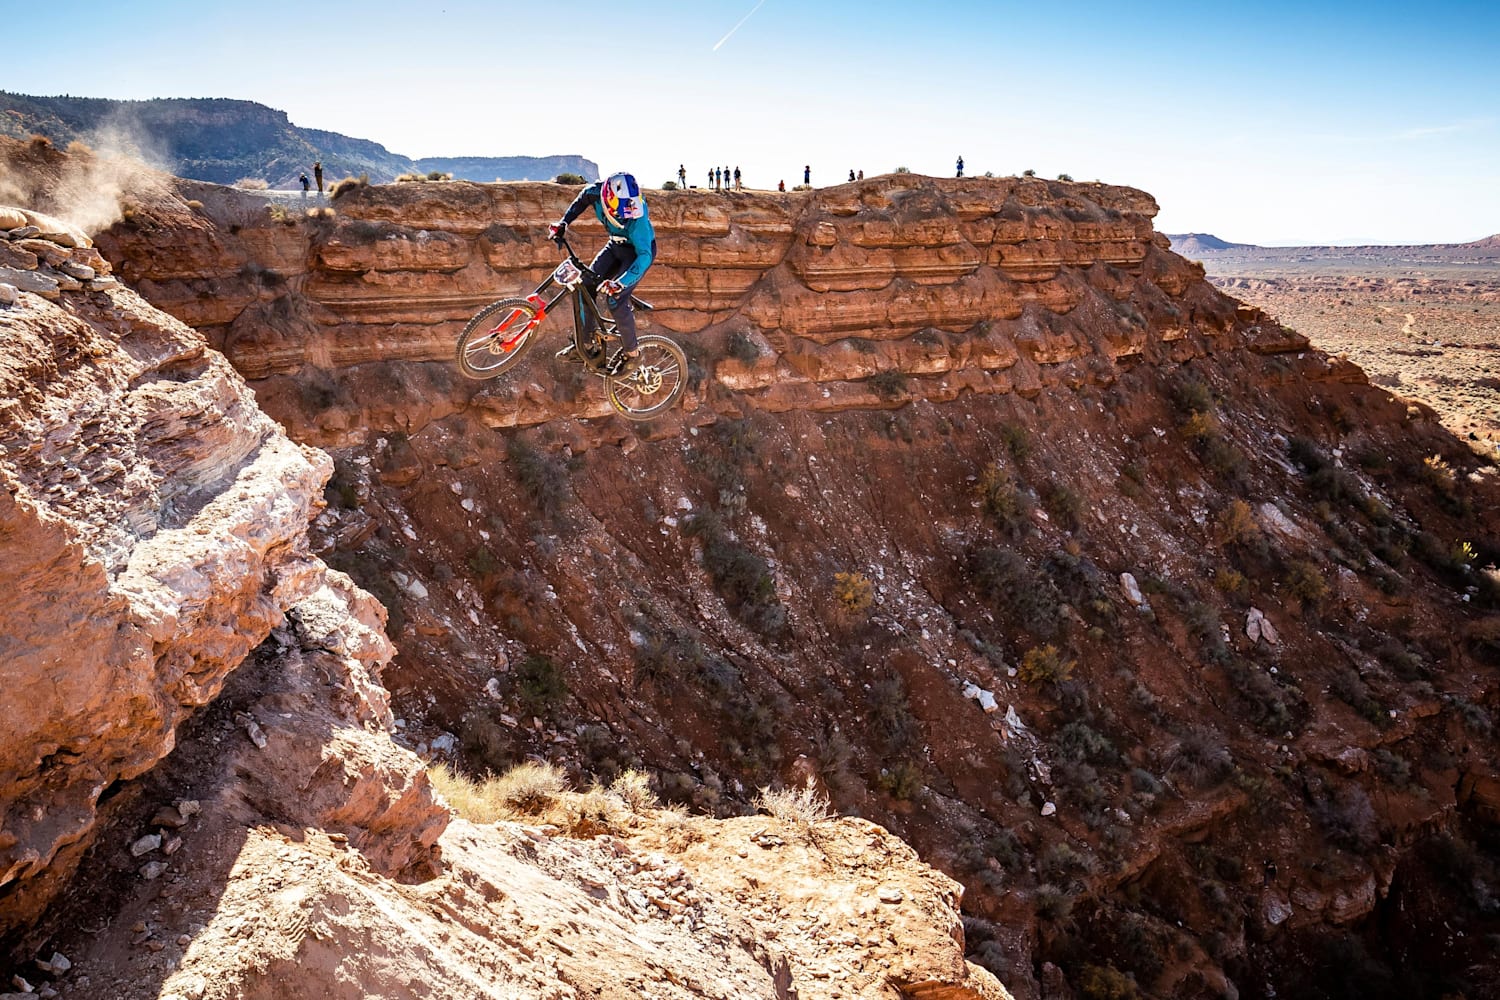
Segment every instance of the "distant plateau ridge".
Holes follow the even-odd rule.
[[[462,180],[549,180],[563,172],[579,174],[590,180],[598,178],[598,164],[577,155],[482,157],[434,157],[415,159],[393,153],[377,142],[292,125],[286,113],[255,102],[217,98],[163,99],[128,101],[66,96],[40,97],[0,92],[0,135],[23,139],[38,134],[64,146],[73,141],[132,153],[178,176],[227,185],[246,178],[265,180],[271,187],[290,188],[320,160],[328,183],[344,176],[366,174],[372,182],[388,182],[403,174],[440,171]]]

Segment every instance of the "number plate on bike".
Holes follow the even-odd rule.
[[[578,281],[581,277],[581,270],[570,260],[565,260],[557,266],[552,275],[553,280],[562,285],[570,285]]]

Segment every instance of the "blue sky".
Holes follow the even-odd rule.
[[[856,168],[875,175],[898,167],[947,176],[962,153],[969,173],[1035,171],[1139,186],[1157,196],[1161,231],[1203,231],[1241,242],[1461,242],[1500,232],[1500,3],[1486,2],[1121,3],[897,2],[874,0],[645,0],[599,4],[369,0],[356,7],[75,2],[64,17],[44,4],[0,0],[8,36],[38,40],[9,52],[0,88],[17,92],[131,99],[210,96],[250,99],[287,111],[293,123],[375,140],[406,156],[581,153],[608,169],[629,169],[651,186],[675,176],[680,161],[700,185],[711,164],[740,166],[751,186],[793,185],[810,163],[815,183],[835,183]]]

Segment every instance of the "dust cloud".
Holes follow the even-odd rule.
[[[55,216],[93,235],[122,218],[124,207],[131,201],[166,192],[164,173],[169,173],[167,158],[157,149],[145,131],[124,117],[115,117],[89,133],[85,141],[69,144],[66,156],[48,155],[23,156],[13,163],[0,162],[0,203],[16,204]]]

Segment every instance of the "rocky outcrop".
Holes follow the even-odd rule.
[[[1133,357],[1185,359],[1203,354],[1233,329],[1265,351],[1299,351],[1306,342],[1240,333],[1231,302],[1211,293],[1199,268],[1170,253],[1150,225],[1157,206],[1147,194],[1128,188],[1019,178],[952,181],[898,174],[822,191],[775,196],[662,191],[649,199],[661,252],[640,292],[657,307],[648,321],[719,358],[687,409],[717,384],[764,410],[834,410],[883,404],[870,379],[886,371],[922,380],[908,395],[944,402],[963,394],[1031,393],[1044,386],[1108,379],[1111,365]],[[247,213],[243,196],[184,183],[180,193],[201,208],[159,200],[101,237],[104,248],[153,302],[199,328],[251,379],[343,372],[371,364],[448,359],[460,327],[479,305],[538,283],[558,258],[544,227],[564,210],[571,193],[547,184],[472,185],[441,183],[354,190],[333,201],[333,214],[276,222]],[[487,387],[481,404],[488,424],[525,426],[580,412],[575,401],[560,402],[519,382]],[[349,442],[383,420],[373,413],[358,421],[325,415],[310,439],[329,446]],[[475,387],[455,387],[447,399],[424,399],[428,419],[462,407]],[[607,413],[603,400],[583,404],[586,416]],[[291,420],[299,426],[319,424],[311,413]],[[579,224],[579,243],[591,242],[589,224]],[[730,337],[741,346],[724,358]]]
[[[239,375],[191,329],[154,309],[106,275],[109,267],[80,234],[70,247],[53,241],[66,231],[32,215],[0,245],[21,290],[0,311],[0,482],[0,562],[10,595],[0,633],[0,712],[7,720],[0,755],[0,930],[30,920],[91,841],[98,803],[169,754],[182,721],[215,699],[228,676],[292,608],[318,609],[329,602],[329,570],[307,550],[307,522],[320,506],[330,463],[323,453],[293,443],[259,408]],[[361,644],[365,679],[350,690],[372,707],[361,723],[381,728],[391,721],[371,672],[392,654],[372,610]],[[320,820],[355,827],[377,841],[383,809],[358,802],[328,805]],[[419,766],[410,755],[387,772],[407,771],[413,799],[422,799]],[[370,847],[388,867],[412,862],[408,847]]]

